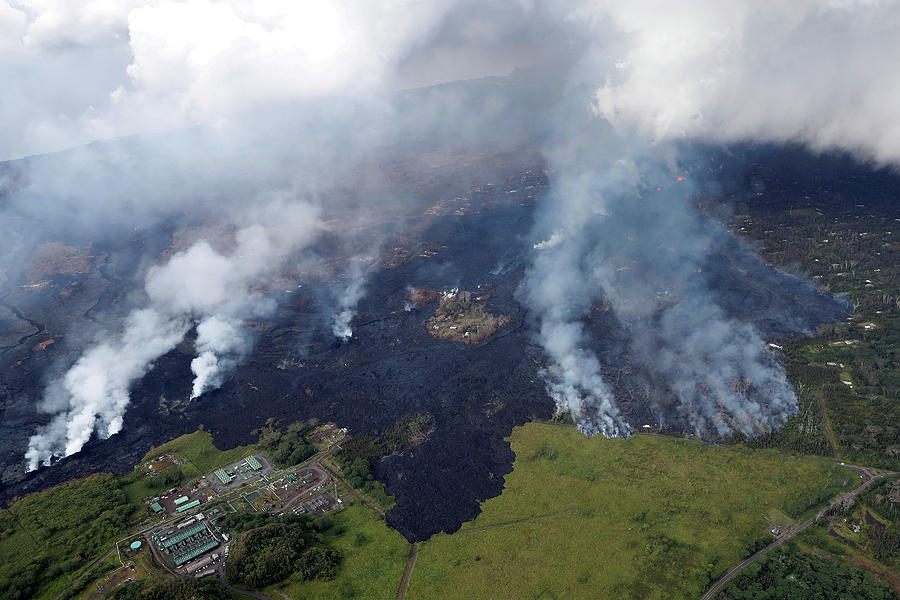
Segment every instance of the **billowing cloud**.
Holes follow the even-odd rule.
[[[552,166],[553,191],[540,215],[523,299],[539,317],[539,338],[548,357],[548,393],[582,421],[582,429],[614,435],[626,432],[597,357],[587,347],[582,319],[596,302],[607,302],[634,331],[634,343],[667,380],[681,404],[707,401],[696,428],[752,430],[776,422],[791,409],[792,395],[754,328],[728,318],[709,295],[706,282],[683,268],[696,265],[718,232],[697,225],[699,217],[684,196],[674,197],[670,211],[637,215],[629,210],[647,175],[678,165],[671,139],[798,141],[816,149],[839,148],[882,163],[900,163],[900,84],[893,71],[900,48],[900,3],[886,0],[690,2],[577,0],[564,4],[526,0],[493,3],[335,0],[328,2],[221,0],[0,0],[0,76],[7,84],[0,96],[0,159],[50,151],[102,138],[202,126],[150,142],[128,140],[68,154],[46,169],[29,163],[23,191],[3,208],[49,227],[65,227],[58,214],[103,232],[112,221],[126,233],[145,221],[210,217],[233,228],[233,240],[225,250],[201,239],[140,275],[142,295],[120,329],[97,340],[45,394],[45,408],[56,416],[33,437],[28,456],[31,467],[79,450],[94,432],[103,437],[119,431],[128,399],[128,386],[196,325],[193,397],[214,386],[249,347],[239,324],[272,308],[254,286],[309,244],[321,225],[317,185],[334,178],[347,165],[420,131],[439,131],[471,142],[516,130],[492,125],[515,113]],[[554,85],[543,96],[562,99],[552,110],[528,98],[490,97],[479,103],[441,91],[421,94],[398,111],[389,93],[409,83],[502,73],[536,63],[552,64]],[[637,267],[669,277],[681,300],[652,331],[639,325],[658,290],[648,288]],[[334,314],[334,334],[345,339],[364,287],[364,271],[351,273]],[[621,237],[648,231],[679,242],[671,254],[650,246],[632,249]],[[278,186],[296,191],[276,200],[259,192]],[[775,416],[762,410],[763,395],[777,398]],[[701,317],[695,330],[685,332],[687,310]],[[629,252],[633,271],[618,271],[616,262]],[[702,339],[716,340],[721,352],[700,347]],[[744,402],[753,389],[761,390],[755,405]]]
[[[802,142],[817,150],[847,150],[880,163],[900,163],[900,80],[896,75],[896,58],[900,53],[900,3],[891,0],[773,1],[716,2],[699,0],[674,4],[658,0],[639,0],[635,2],[596,2],[591,10],[609,17],[625,39],[625,50],[617,58],[616,69],[607,74],[595,97],[597,113],[623,128],[632,128],[657,140],[677,138],[701,138],[715,141],[754,140]]]

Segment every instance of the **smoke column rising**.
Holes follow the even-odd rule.
[[[690,157],[679,157],[668,141],[680,139],[797,141],[816,149],[842,149],[882,164],[900,164],[900,87],[895,73],[900,47],[900,3],[895,1],[693,2],[676,5],[658,0],[489,3],[401,2],[383,6],[342,1],[319,3],[157,0],[115,3],[0,1],[0,74],[9,84],[0,121],[11,134],[0,139],[0,156],[11,157],[61,148],[99,138],[204,125],[223,131],[248,114],[252,132],[262,123],[284,136],[234,138],[234,161],[218,172],[221,189],[203,200],[212,211],[228,190],[232,166],[259,169],[256,190],[297,146],[314,162],[316,155],[344,158],[354,138],[383,135],[380,100],[408,83],[501,73],[540,61],[565,73],[564,102],[549,114],[529,115],[543,124],[544,148],[553,172],[553,191],[535,226],[534,263],[527,273],[522,296],[539,319],[539,339],[551,363],[546,371],[549,394],[581,420],[583,430],[621,436],[627,432],[582,322],[595,303],[606,303],[631,333],[634,351],[673,394],[679,411],[699,431],[747,431],[778,424],[793,408],[791,388],[754,327],[726,317],[709,287],[703,263],[724,231],[696,213],[687,185],[651,196],[657,182],[670,182]],[[319,216],[311,202],[290,200],[262,206],[263,217],[228,204],[221,219],[237,227],[233,249],[219,252],[202,240],[146,273],[145,294],[119,331],[92,344],[65,374],[49,384],[42,406],[56,416],[32,438],[28,452],[29,468],[78,451],[93,433],[107,437],[120,430],[131,383],[196,325],[198,333],[193,397],[214,386],[250,345],[239,322],[272,309],[252,286],[313,239]],[[180,213],[183,196],[135,191],[130,181],[103,196],[120,203],[45,204],[25,196],[5,212],[42,217],[70,213],[88,227],[114,211],[130,232],[133,207],[159,218]],[[403,122],[395,131],[482,132],[479,108],[452,101],[415,106],[408,114],[386,116]],[[333,335],[347,339],[364,278],[352,276],[335,312]],[[100,168],[87,151],[84,163],[65,177],[37,177],[37,187],[89,183]],[[318,100],[316,126],[291,130],[295,118],[282,107]],[[344,123],[335,95],[375,108],[363,123]],[[141,160],[161,183],[174,163],[150,154]],[[203,155],[205,145],[175,142],[177,157]],[[334,172],[326,158],[307,169]],[[456,64],[451,76],[430,67]],[[505,114],[508,107],[498,100],[491,114]],[[373,143],[358,143],[361,153],[373,152]]]
[[[364,294],[365,274],[358,261],[354,261],[347,274],[350,280],[340,295],[333,320],[332,330],[334,335],[343,342],[347,342],[352,337],[353,333],[351,322],[356,313],[356,306]]]
[[[235,356],[250,345],[236,323],[236,315],[251,317],[271,311],[271,303],[252,291],[252,285],[278,270],[286,260],[312,241],[320,225],[318,209],[311,203],[281,196],[263,203],[250,215],[242,214],[237,221],[247,223],[234,234],[234,246],[230,253],[219,253],[206,241],[198,242],[148,272],[145,283],[148,306],[134,310],[127,319],[123,331],[112,341],[102,342],[87,351],[61,378],[50,385],[45,397],[44,409],[57,415],[31,438],[26,456],[29,471],[49,462],[53,456],[67,456],[79,451],[95,431],[102,439],[115,434],[121,429],[129,397],[128,387],[149,369],[153,361],[179,343],[193,323],[198,323],[197,351],[201,354],[190,364],[195,376],[191,398],[220,384],[223,371],[235,365]]]

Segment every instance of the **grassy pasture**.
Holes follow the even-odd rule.
[[[325,543],[343,552],[343,558],[337,577],[331,581],[290,581],[277,587],[280,591],[295,600],[324,600],[350,598],[357,598],[369,600],[392,600],[396,598],[399,586],[409,554],[410,546],[400,534],[388,528],[384,521],[361,503],[354,501],[344,510],[332,516],[333,527],[323,535]],[[263,592],[274,598],[279,596],[271,588]]]
[[[239,446],[229,450],[220,450],[214,446],[210,432],[200,430],[192,433],[183,435],[152,450],[144,457],[143,462],[167,453],[177,454],[187,459],[188,463],[182,468],[187,479],[206,474],[243,458],[255,451],[254,446]]]
[[[573,429],[533,423],[514,429],[510,442],[517,457],[502,494],[483,503],[481,515],[452,535],[441,534],[422,544],[407,594],[409,600],[433,598],[616,598],[653,599],[698,598],[709,584],[744,557],[749,544],[764,534],[773,514],[799,519],[842,489],[855,486],[859,477],[847,468],[668,439],[638,436],[627,439],[588,438]]]

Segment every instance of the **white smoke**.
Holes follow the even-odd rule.
[[[410,57],[429,57],[427,39],[439,33],[447,15],[468,13],[475,3],[399,1],[386,3],[351,0],[324,0],[319,2],[219,0],[0,0],[0,76],[6,83],[0,120],[0,159],[58,150],[99,139],[138,133],[154,133],[196,125],[220,126],[238,114],[262,107],[337,94],[359,98],[371,97],[387,85],[394,89],[409,85],[398,73]],[[518,62],[518,51],[531,45],[520,43],[504,50],[507,60],[497,61],[494,53],[466,47],[468,60],[455,61],[453,55],[441,56],[441,65],[454,65],[453,75],[437,74],[427,63],[416,68],[441,81],[509,72]],[[506,11],[512,20],[529,11],[516,1],[498,3],[490,11]],[[479,22],[476,14],[472,24],[460,23],[460,30],[478,33],[476,44],[492,39],[479,31],[488,24]]]
[[[343,290],[338,300],[332,327],[333,334],[343,342],[347,342],[352,337],[353,333],[351,322],[356,313],[356,307],[364,292],[365,280],[365,273],[356,261],[354,262],[348,272],[349,282]]]
[[[223,375],[234,367],[247,345],[247,341],[240,330],[240,322],[235,319],[229,319],[214,315],[200,322],[197,328],[197,337],[195,345],[199,355],[191,361],[191,370],[196,375],[192,388],[191,399],[197,398],[205,392],[221,385]]]
[[[650,205],[639,196],[640,178],[648,185],[647,172],[622,178],[623,167],[636,161],[655,164],[654,174],[669,178],[658,164],[674,167],[679,161],[668,140],[697,139],[721,142],[748,140],[801,142],[816,150],[839,149],[882,163],[900,164],[900,94],[894,57],[900,54],[900,3],[893,1],[716,2],[701,0],[675,4],[656,0],[620,1],[577,2],[569,18],[588,24],[592,32],[583,60],[571,71],[569,84],[546,151],[554,174],[551,198],[539,214],[537,256],[525,282],[527,298],[540,323],[540,340],[551,361],[547,387],[559,407],[591,422],[585,406],[614,424],[619,417],[595,357],[585,347],[582,322],[592,303],[601,299],[613,309],[633,338],[634,351],[676,395],[679,411],[700,432],[754,431],[779,425],[794,409],[794,391],[754,327],[724,316],[697,270],[717,232],[696,227],[697,214],[682,195],[674,195],[670,205]],[[675,304],[655,317],[657,288],[651,282],[668,282]],[[588,105],[599,123],[580,125]],[[616,129],[616,137],[601,125],[605,119]],[[580,101],[582,89],[597,91]]]
[[[51,422],[31,437],[26,455],[29,471],[50,463],[53,456],[67,456],[79,451],[95,431],[103,439],[121,430],[129,397],[128,386],[148,371],[155,359],[172,349],[183,337],[193,322],[198,322],[197,350],[201,354],[190,364],[195,375],[191,397],[195,397],[220,383],[223,372],[234,365],[237,357],[249,343],[241,334],[234,315],[255,316],[271,310],[272,304],[253,291],[253,287],[278,270],[287,259],[313,240],[320,223],[318,210],[312,203],[278,197],[257,206],[251,214],[239,215],[248,223],[234,234],[234,248],[228,253],[217,252],[207,241],[201,241],[172,256],[167,263],[154,267],[148,272],[145,283],[149,306],[131,312],[121,333],[112,342],[103,342],[88,350],[63,377],[48,388],[44,403],[45,410],[55,414]]]
[[[691,2],[582,0],[555,7],[543,2],[497,2],[479,12],[477,3],[399,1],[390,3],[211,0],[147,0],[112,3],[98,0],[0,0],[0,76],[6,84],[0,112],[0,158],[52,150],[100,138],[201,124],[224,131],[246,113],[280,114],[267,108],[332,95],[368,100],[401,85],[403,68],[424,73],[437,64],[465,65],[455,76],[507,72],[559,47],[574,48],[597,61],[582,60],[571,72],[572,87],[594,90],[578,107],[564,106],[555,117],[550,157],[561,192],[552,201],[557,212],[540,237],[534,268],[529,272],[529,303],[541,317],[541,335],[552,363],[547,373],[550,394],[590,426],[611,435],[624,433],[596,356],[584,348],[581,321],[595,300],[630,296],[627,309],[650,301],[637,281],[632,288],[615,285],[616,276],[583,261],[599,242],[581,223],[602,222],[621,207],[605,180],[628,165],[595,153],[611,138],[595,137],[593,130],[575,131],[586,108],[644,146],[677,139],[798,141],[817,149],[838,148],[884,163],[900,163],[900,82],[895,73],[900,47],[900,1],[876,0]],[[309,204],[281,202],[279,207],[222,216],[238,227],[233,251],[219,252],[201,241],[146,275],[147,305],[134,311],[117,337],[93,345],[47,393],[44,406],[56,416],[30,440],[29,467],[78,451],[95,430],[104,437],[119,431],[128,401],[128,386],[195,324],[199,324],[193,396],[213,387],[243,349],[234,342],[235,322],[267,310],[252,286],[311,239],[318,217]],[[338,304],[332,331],[346,340],[364,283],[352,280]],[[764,354],[750,350],[720,354],[748,364],[746,377],[769,367]],[[698,376],[715,353],[702,354],[688,371]],[[758,347],[759,337],[738,328],[740,342],[723,340]],[[729,326],[709,309],[713,332]],[[733,409],[730,420],[752,419]],[[659,354],[660,364],[676,363]]]
[[[60,380],[56,381],[46,392],[45,407],[56,414],[49,424],[32,437],[26,456],[31,471],[41,464],[48,464],[52,456],[69,455],[79,451],[95,430],[102,439],[120,432],[123,422],[123,415],[128,402],[130,384],[145,373],[156,358],[170,349],[181,340],[189,327],[188,319],[164,315],[151,308],[133,311],[126,321],[123,333],[119,338],[98,345],[87,351]]]
[[[580,260],[573,246],[556,244],[537,255],[526,280],[527,301],[538,316],[540,323],[539,335],[544,349],[553,364],[544,372],[550,396],[554,399],[558,411],[569,412],[584,431],[612,436],[625,434],[628,430],[621,421],[609,386],[603,381],[598,360],[589,350],[584,349],[585,335],[579,319],[590,310],[591,302],[597,298],[590,288],[585,286],[585,279],[576,275]]]

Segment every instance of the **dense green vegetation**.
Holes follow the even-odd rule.
[[[892,588],[862,569],[847,566],[798,551],[795,546],[787,549],[779,548],[748,567],[722,590],[717,596],[717,600],[779,600],[783,599],[816,600],[827,598],[851,598],[855,600],[890,600],[897,597]]]
[[[230,583],[243,585],[253,588],[261,588],[293,577],[300,580],[333,579],[336,574],[341,558],[340,552],[322,543],[310,519],[304,516],[288,516],[242,532],[232,546],[231,554],[226,564],[225,575]],[[241,522],[242,526],[249,523]]]
[[[891,520],[896,524],[900,524],[900,478],[894,477],[879,481],[860,494],[859,499],[879,513],[881,516]]]
[[[180,484],[184,476],[180,469],[170,469],[148,479],[147,484],[152,489],[165,489]]]
[[[18,501],[7,510],[0,510],[0,598],[12,600],[31,598],[46,598],[62,590],[97,559],[107,553],[124,528],[133,509],[116,478],[110,475],[99,475],[62,485]]]
[[[119,586],[105,597],[114,600],[230,600],[234,598],[217,579],[210,577],[200,579],[174,579],[150,586],[141,581],[127,583]]]
[[[321,529],[322,542],[342,552],[343,558],[334,580],[289,581],[263,591],[271,598],[279,597],[277,590],[296,600],[336,600],[350,598],[369,600],[395,600],[410,549],[408,542],[398,533],[387,526],[381,517],[356,500],[344,509],[328,517],[328,526]]]
[[[816,185],[786,184],[791,189],[755,194],[749,198],[733,198],[736,215],[732,218],[732,229],[763,244],[762,255],[771,263],[809,274],[822,289],[845,297],[854,311],[849,321],[821,326],[812,336],[783,341],[787,371],[793,384],[801,391],[800,414],[789,421],[782,432],[756,440],[752,443],[796,452],[829,455],[835,453],[846,461],[900,470],[900,283],[900,247],[895,234],[900,216],[893,198],[865,197],[848,198],[850,190],[866,190],[866,186],[849,186],[817,176]],[[832,434],[830,440],[822,420],[820,404],[825,409]]]
[[[865,526],[869,549],[875,559],[892,569],[900,572],[900,478],[895,477],[878,482],[860,495],[859,501],[871,511],[875,512],[885,523],[876,518],[874,523],[870,520]]]
[[[278,428],[276,422],[270,419],[265,426],[259,432],[258,446],[266,452],[278,468],[284,468],[298,464],[315,454],[317,450],[314,445],[309,442],[306,435],[314,429],[306,422],[296,422],[283,429]]]
[[[504,493],[483,503],[481,514],[452,535],[440,534],[421,545],[406,597],[410,600],[429,598],[533,598],[542,595],[560,598],[671,599],[700,597],[707,587],[746,555],[769,524],[796,521],[816,509],[816,505],[857,484],[858,476],[846,468],[671,439],[640,436],[624,439],[587,438],[573,428],[532,423],[515,429],[510,439],[516,458],[513,472],[507,476]]]
[[[430,415],[417,414],[400,418],[391,430],[375,436],[365,433],[354,436],[342,444],[342,450],[335,456],[349,484],[369,496],[384,508],[389,508],[394,501],[384,493],[384,484],[374,479],[371,473],[372,463],[384,457],[424,441],[433,429],[433,424]]]

